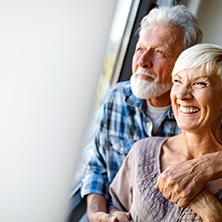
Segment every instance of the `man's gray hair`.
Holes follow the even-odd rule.
[[[145,30],[148,26],[157,24],[166,25],[178,26],[184,30],[184,49],[188,48],[198,43],[201,43],[202,39],[202,31],[200,30],[198,21],[196,17],[183,5],[179,5],[170,7],[165,6],[161,6],[157,8],[152,9],[142,20],[139,34]],[[174,34],[173,32],[172,35]]]

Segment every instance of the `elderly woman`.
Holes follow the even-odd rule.
[[[171,92],[171,99],[173,111],[178,125],[182,130],[181,134],[169,138],[155,137],[142,139],[135,144],[132,148],[110,187],[110,193],[112,197],[111,214],[124,218],[123,221],[129,221],[129,215],[119,211],[130,212],[133,221],[159,222],[190,221],[206,221],[216,222],[222,221],[222,179],[218,179],[208,183],[202,192],[197,195],[190,203],[188,207],[182,208],[165,198],[163,194],[155,187],[158,177],[168,166],[192,159],[210,153],[216,152],[222,150],[222,132],[221,128],[222,108],[222,47],[211,44],[198,44],[184,51],[179,57],[175,64],[172,74],[173,85]]]

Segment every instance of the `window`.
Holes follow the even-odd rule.
[[[100,108],[106,94],[112,85],[116,83],[116,78],[118,78],[118,74],[114,78],[114,72],[117,73],[117,67],[120,66],[120,62],[123,58],[124,51],[128,43],[129,35],[129,29],[132,28],[132,21],[129,20],[130,15],[133,14],[135,15],[139,4],[139,0],[134,1],[132,0],[122,0],[118,2],[118,3],[112,27],[110,32],[109,41],[107,46],[106,55],[104,63],[104,71],[101,75],[99,80],[97,92],[93,109],[91,115],[92,115],[90,119],[91,121],[88,126],[88,129],[83,144],[82,164],[80,161],[80,166],[75,176],[74,181],[74,187],[78,187],[79,182],[81,178],[84,173],[85,169],[82,165],[87,162],[89,157],[90,149],[90,143],[93,139],[93,134],[94,130],[95,126],[99,109]],[[88,155],[84,155],[86,151]]]
[[[82,155],[77,172],[74,178],[74,188],[71,197],[72,197],[69,222],[78,221],[86,221],[86,216],[82,216],[86,209],[85,202],[81,199],[79,191],[81,186],[80,182],[83,174],[84,175],[86,163],[88,162],[90,156],[91,146],[91,142],[93,142],[95,128],[99,110],[106,94],[109,89],[118,82],[121,81],[129,80],[131,73],[131,62],[138,36],[137,33],[141,20],[145,14],[147,14],[152,7],[156,6],[156,1],[138,0],[119,0],[117,5],[115,17],[113,21],[112,29],[111,29],[104,62],[104,70],[100,77],[98,85],[97,93],[94,104],[95,104],[92,111],[89,125],[84,139]]]

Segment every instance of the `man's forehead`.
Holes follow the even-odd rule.
[[[176,26],[166,25],[161,25],[157,24],[155,25],[149,26],[142,31],[141,31],[139,39],[139,41],[147,41],[155,43],[156,42],[161,45],[161,44],[163,45],[165,43],[170,44],[174,44],[179,40],[183,40],[184,33],[183,30]]]
[[[163,26],[161,28],[160,26],[156,28],[150,27],[149,29],[149,27],[142,32],[139,38],[137,45],[142,45],[154,48],[159,48],[163,49],[167,51],[169,55],[174,56],[175,52],[174,54],[175,50],[178,57],[178,53],[181,53],[183,49],[183,35],[180,35],[174,32],[170,29],[166,31]],[[175,29],[172,30],[175,31]]]

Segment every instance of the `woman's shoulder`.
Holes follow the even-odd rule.
[[[155,157],[159,155],[162,145],[168,138],[169,137],[146,137],[148,138],[141,139],[136,142],[135,143],[130,151],[131,154],[129,154],[135,157],[133,158],[140,159],[146,159],[151,157]]]
[[[163,142],[167,140],[169,138],[167,137],[162,137],[157,136],[153,137],[149,137],[141,139],[136,142],[135,143],[133,147],[134,149],[140,151],[140,152],[144,152],[148,149],[146,148],[155,148],[160,145],[162,146]],[[136,148],[139,147],[140,149]]]

